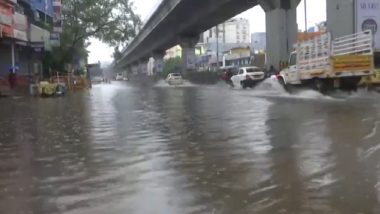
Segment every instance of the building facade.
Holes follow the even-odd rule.
[[[251,36],[251,46],[255,53],[256,52],[260,52],[262,53],[266,51],[266,33],[264,32],[256,32],[258,33],[253,33]]]
[[[18,76],[29,76],[38,74],[42,74],[43,69],[42,64],[44,53],[51,50],[53,27],[55,20],[62,20],[61,15],[61,0],[41,0],[37,1],[25,0],[0,0],[0,78],[3,78],[7,76],[10,68],[13,66],[18,66]],[[57,30],[58,35],[62,28],[55,28]],[[55,35],[55,41],[57,40],[57,35]],[[60,45],[55,42],[55,45]]]
[[[249,20],[242,18],[233,18],[219,25],[214,27],[203,33],[203,43],[216,43],[217,40],[220,42],[218,43],[233,43],[237,44],[242,43],[250,43],[251,38],[250,37],[250,29]],[[217,34],[218,36],[218,40],[217,38]]]

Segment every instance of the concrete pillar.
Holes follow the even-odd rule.
[[[267,61],[266,63],[268,67],[272,65],[278,70],[280,66],[280,62],[286,62],[288,58],[289,54],[293,49],[293,46],[297,39],[298,26],[297,25],[297,7],[300,1],[301,0],[269,0],[265,1],[261,1],[260,5],[264,10],[266,14],[266,23]]]
[[[140,60],[139,61],[139,74],[146,74],[147,76],[148,72],[148,64],[149,58],[144,58]]]
[[[139,64],[137,63],[132,63],[131,68],[132,68],[132,72],[135,76],[136,75],[139,73]]]
[[[195,62],[196,62],[195,51],[195,46],[199,40],[199,35],[197,36],[191,37],[187,37],[181,38],[180,45],[182,49],[182,72],[184,72],[194,70],[196,69]]]
[[[355,11],[354,13],[355,5],[355,1],[329,0],[326,1],[327,27],[327,31],[331,33],[332,37],[335,38],[351,34],[355,32]]]
[[[154,60],[154,69],[155,73],[162,73],[163,71],[164,65],[164,61],[165,51],[156,51],[158,52],[153,52],[152,56]]]

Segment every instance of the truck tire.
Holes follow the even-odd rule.
[[[357,91],[359,83],[361,79],[361,77],[345,77],[347,78],[343,78],[342,81],[341,89],[347,91]]]
[[[312,85],[313,89],[323,94],[326,93],[326,84],[322,79],[318,78],[314,78],[312,82]]]
[[[284,79],[282,78],[284,77],[279,77],[278,81],[280,84],[281,85],[282,85],[285,91],[289,92],[289,88],[287,84],[286,84]]]

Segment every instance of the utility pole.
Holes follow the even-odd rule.
[[[217,25],[216,28],[216,47],[217,51],[216,55],[217,61],[216,59],[217,63],[217,71],[219,71],[219,66],[220,68],[219,63],[219,25]]]
[[[307,27],[308,27],[307,22],[307,0],[304,0],[304,9],[305,17],[304,15],[305,23],[305,35],[306,35],[308,30]]]

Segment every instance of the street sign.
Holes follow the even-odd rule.
[[[356,0],[356,31],[358,32],[367,30],[371,30],[374,36],[374,49],[378,51],[380,51],[380,31],[379,27],[380,23],[380,0]]]

